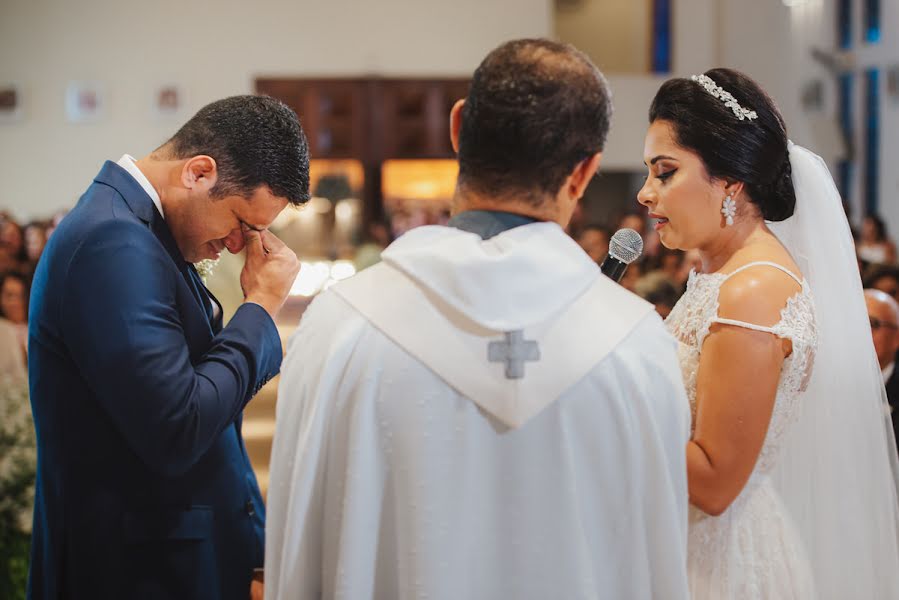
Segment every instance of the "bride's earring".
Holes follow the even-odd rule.
[[[731,227],[734,223],[734,217],[736,214],[736,204],[732,197],[733,196],[728,195],[724,200],[722,206],[721,212],[724,216],[726,220],[726,225]]]

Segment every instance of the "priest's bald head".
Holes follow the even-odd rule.
[[[469,210],[502,210],[567,225],[576,204],[599,166],[610,123],[612,110],[609,88],[603,75],[585,55],[570,45],[541,39],[525,39],[507,42],[491,52],[474,73],[468,97],[456,103],[451,114],[451,138],[459,160],[460,171],[453,207],[454,214]]]

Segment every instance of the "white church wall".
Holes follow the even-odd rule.
[[[218,98],[252,91],[255,75],[331,76],[376,75],[397,76],[449,76],[470,74],[487,52],[505,39],[551,35],[551,0],[380,0],[374,3],[351,0],[258,0],[254,3],[237,0],[159,1],[135,5],[114,0],[6,0],[0,4],[0,84],[17,83],[23,92],[23,117],[16,123],[0,123],[0,207],[11,208],[19,217],[45,216],[59,208],[72,206],[105,159],[116,159],[125,152],[140,156],[154,149],[200,106]],[[105,85],[107,105],[104,117],[96,123],[68,123],[64,111],[64,92],[70,81],[99,82]],[[155,118],[151,107],[156,88],[169,84],[179,85],[187,97],[183,109],[175,117]]]

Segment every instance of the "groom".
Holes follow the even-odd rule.
[[[249,599],[254,569],[263,566],[264,505],[241,436],[242,409],[279,369],[283,354],[274,320],[298,271],[297,257],[266,228],[288,204],[298,205],[308,200],[308,154],[306,141],[295,112],[272,98],[239,96],[206,105],[164,145],[140,161],[125,155],[117,162],[106,162],[81,200],[53,234],[36,272],[31,299],[29,341],[30,385],[39,456],[28,598],[171,599]],[[245,249],[248,258],[240,277],[246,300],[224,328],[221,307],[206,289],[192,263]]]
[[[673,341],[652,307],[600,274],[597,265],[562,231],[599,164],[612,112],[606,81],[593,64],[573,47],[544,40],[519,40],[499,46],[477,67],[468,97],[452,109],[451,136],[461,166],[450,227],[423,227],[407,233],[383,252],[383,262],[327,290],[309,307],[289,348],[279,391],[266,540],[266,592],[271,599],[364,598],[629,598],[679,600],[687,598],[686,562],[687,494],[684,450],[689,434],[689,411]]]

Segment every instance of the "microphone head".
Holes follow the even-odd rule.
[[[615,232],[610,241],[609,250],[609,255],[615,258],[626,264],[630,264],[639,258],[643,251],[643,240],[639,233],[632,229],[624,228]]]

